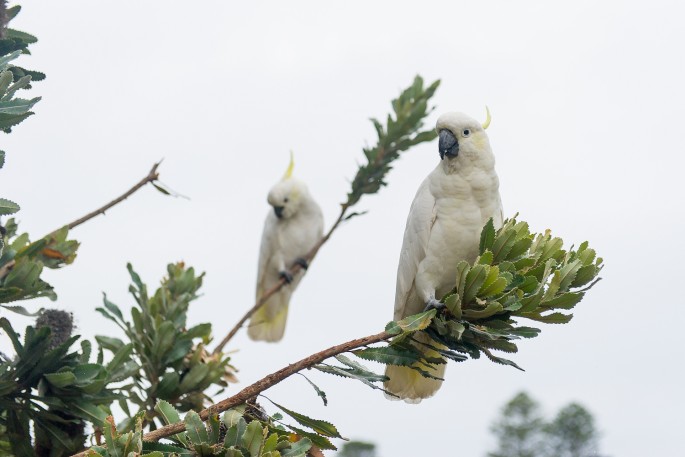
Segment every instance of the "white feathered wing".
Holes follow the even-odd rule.
[[[423,182],[419,188],[410,209],[405,230],[402,248],[398,267],[394,313],[394,319],[399,320],[407,316],[421,312],[426,305],[416,292],[415,280],[421,261],[425,258],[432,230],[437,218],[435,197],[431,194],[429,182],[430,175]],[[385,389],[410,403],[418,403],[424,398],[432,396],[440,387],[442,381],[424,377],[417,371],[407,367],[390,365],[386,369],[386,375],[391,379],[385,382]],[[444,374],[445,364],[435,366],[435,370],[429,370],[431,375],[441,378]],[[418,333],[414,337],[420,341],[434,344],[431,339],[422,333]],[[423,351],[428,357],[439,356],[434,350]]]

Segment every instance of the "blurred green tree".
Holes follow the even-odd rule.
[[[588,410],[578,403],[572,403],[562,408],[551,422],[545,421],[539,403],[526,393],[522,392],[514,396],[503,408],[500,416],[490,429],[498,440],[498,450],[488,453],[488,457],[599,457],[599,433],[596,428],[594,418]]]
[[[503,407],[501,417],[492,425],[491,430],[498,440],[499,447],[496,452],[489,453],[487,457],[541,457],[543,448],[543,437],[542,432],[545,424],[541,413],[539,404],[526,393],[521,391]]]
[[[598,448],[599,434],[595,426],[595,420],[591,413],[581,405],[577,403],[571,403],[560,410],[553,421],[544,428],[547,455],[551,457],[593,457],[598,456]]]
[[[367,442],[355,441],[349,441],[344,444],[341,448],[336,457],[377,457],[376,449],[376,445],[372,443]]]

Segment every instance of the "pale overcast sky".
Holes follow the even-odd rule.
[[[0,176],[0,195],[20,202],[21,227],[37,237],[109,201],[147,173],[152,163],[164,157],[160,179],[191,199],[171,199],[148,187],[104,216],[72,231],[82,243],[75,265],[45,274],[60,296],[58,303],[28,302],[28,307],[53,306],[75,312],[81,335],[118,334],[118,329],[94,311],[104,290],[120,307],[131,307],[125,263],[130,260],[152,289],[171,261],[182,260],[207,273],[203,296],[189,312],[192,323],[211,321],[219,339],[253,302],[258,248],[269,188],[284,172],[290,148],[296,152],[295,174],[307,182],[331,224],[362,156],[361,147],[376,140],[369,116],[385,117],[391,99],[419,73],[428,80],[442,79],[430,125],[443,111],[460,110],[482,119],[486,103],[494,116],[489,132],[497,164],[506,216],[517,212],[537,231],[551,228],[569,244],[588,240],[605,260],[603,279],[578,307],[569,326],[545,326],[539,338],[523,343],[514,359],[526,372],[479,360],[448,366],[446,383],[437,396],[418,405],[392,402],[360,384],[312,372],[311,376],[328,393],[329,407],[324,407],[303,378],[295,377],[268,391],[269,397],[300,412],[332,421],[346,437],[377,442],[380,456],[443,455],[439,443],[448,440],[462,456],[479,457],[495,446],[488,429],[503,404],[520,390],[528,390],[550,414],[568,402],[579,401],[593,412],[603,433],[603,453],[616,457],[675,455],[682,451],[684,308],[682,285],[684,198],[682,187],[685,107],[684,6],[679,1],[456,1],[238,2],[103,1],[27,2],[13,25],[41,39],[19,64],[48,74],[30,93],[43,96],[33,117],[0,140],[8,158]],[[294,296],[284,341],[276,345],[252,343],[243,332],[230,344],[241,382],[230,393],[281,367],[331,345],[379,331],[392,316],[397,261],[409,205],[420,182],[439,160],[436,142],[412,149],[397,163],[380,195],[364,198],[358,208],[370,212],[341,228],[323,249]]]

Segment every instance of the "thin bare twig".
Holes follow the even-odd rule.
[[[357,348],[389,339],[393,336],[384,330],[380,333],[352,340],[329,348],[311,355],[295,363],[289,365],[273,373],[246,387],[235,395],[210,406],[199,413],[202,420],[206,421],[211,413],[217,414],[244,403],[248,400],[296,373],[313,366],[331,357]],[[143,441],[155,441],[185,431],[185,425],[182,421],[177,423],[170,424],[153,431],[146,433],[143,437]],[[83,457],[87,455],[88,450],[86,450],[72,457]]]
[[[225,346],[235,335],[249,318],[277,292],[286,284],[285,278],[281,278],[274,286],[264,292],[262,296],[257,300],[253,307],[248,310],[217,346],[213,351],[213,355],[221,352]],[[346,212],[348,208],[347,204],[343,204],[341,210],[339,217],[329,230],[303,258],[309,263],[314,259],[319,250],[328,240],[336,229],[345,219]],[[293,277],[303,268],[299,263],[295,263],[288,271]]]
[[[154,164],[146,176],[143,178],[126,192],[120,196],[98,209],[66,225],[70,230],[80,225],[97,216],[102,214],[104,215],[106,211],[124,200],[141,188],[147,184],[158,180],[159,176],[157,169],[161,162],[161,161]]]
[[[154,164],[146,176],[137,183],[126,192],[120,196],[98,209],[66,225],[66,227],[70,230],[105,212],[117,204],[126,199],[138,190],[147,184],[158,180],[159,176],[157,169],[161,163],[161,161]],[[16,263],[14,259],[0,267],[0,279],[4,278],[12,269]],[[58,229],[51,232],[43,238],[53,235],[64,226],[63,226]]]

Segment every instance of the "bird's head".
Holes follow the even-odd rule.
[[[439,153],[442,160],[461,162],[471,161],[477,163],[483,161],[489,164],[493,159],[488,137],[485,131],[490,122],[490,114],[488,109],[486,121],[482,124],[463,113],[455,112],[444,113],[437,119],[436,128],[439,139]]]
[[[294,165],[293,157],[291,151],[291,159],[287,170],[282,180],[272,187],[268,194],[267,201],[273,207],[275,215],[280,219],[287,219],[295,215],[300,207],[303,200],[309,195],[307,187],[303,182],[292,176]]]

